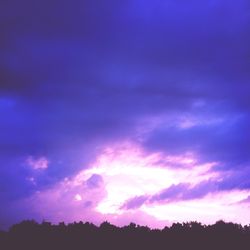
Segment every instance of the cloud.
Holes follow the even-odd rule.
[[[42,157],[34,159],[32,156],[29,156],[26,161],[26,164],[32,168],[32,169],[37,170],[43,170],[48,168],[49,164],[49,162],[47,158],[46,157]]]
[[[94,188],[98,188],[101,184],[102,186],[103,180],[102,176],[97,174],[93,174],[86,182],[87,187],[91,189]]]
[[[180,199],[183,197],[183,193],[185,193],[188,188],[189,188],[190,184],[184,183],[179,183],[181,184],[173,185],[172,185],[166,189],[162,190],[159,194],[154,195],[150,198],[150,202],[168,201],[169,200],[171,201]]]
[[[187,201],[197,200],[197,202],[202,199],[209,195],[215,195],[219,193],[238,191],[243,193],[250,191],[249,187],[244,186],[240,186],[236,185],[227,186],[227,183],[230,182],[230,177],[220,180],[222,179],[211,179],[199,182],[198,184],[194,185],[190,182],[191,183],[184,183],[174,184],[154,194],[150,195],[145,194],[141,196],[136,196],[129,199],[123,204],[121,208],[127,210],[140,208],[142,205],[161,204],[166,204]],[[239,201],[243,203],[248,202],[248,198]]]
[[[130,209],[134,209],[138,208],[144,204],[148,199],[148,197],[144,195],[140,196],[137,196],[132,198],[127,201],[122,205],[121,209],[125,209],[129,210]]]
[[[84,179],[79,180],[78,175],[64,180],[44,190],[38,191],[29,197],[22,200],[23,201],[18,204],[23,207],[29,207],[29,211],[39,220],[45,219],[54,222],[58,222],[63,221],[67,222],[76,221],[86,221],[90,220],[96,223],[100,223],[102,220],[102,216],[94,210],[98,204],[105,196],[106,192],[105,190],[105,186],[101,183],[97,186],[94,187],[87,184],[88,180],[86,175]]]
[[[183,129],[179,129],[178,127],[166,127],[160,126],[149,133],[144,142],[145,147],[150,150],[171,152],[173,154],[177,154],[181,152],[190,152],[188,151],[196,152],[200,161],[204,161],[211,160],[221,162],[221,167],[225,166],[227,168],[238,168],[241,166],[248,166],[250,159],[247,153],[248,139],[248,135],[246,132],[246,127],[249,123],[249,119],[247,115],[235,117],[231,114],[230,116],[224,119],[224,121],[217,124],[199,124],[196,126]]]
[[[200,199],[207,195],[208,194],[217,191],[216,186],[217,188],[217,183],[212,181],[205,181],[193,186],[192,185],[191,183],[184,183],[174,184],[152,195],[146,195],[137,197],[137,196],[132,198],[125,202],[123,206],[121,207],[124,209],[135,209],[141,207],[143,204],[148,205],[158,203],[166,204],[170,203],[183,201],[187,200]]]
[[[84,168],[76,174],[59,182],[30,194],[29,198],[18,199],[18,206],[23,215],[32,215],[40,220],[45,218],[54,222],[65,221],[89,220],[98,223],[105,219],[115,223],[129,223],[128,218],[134,219],[141,223],[149,223],[153,226],[171,222],[171,218],[162,217],[162,210],[158,216],[157,211],[164,207],[169,206],[171,213],[184,203],[187,210],[188,215],[194,216],[194,212],[190,212],[189,206],[193,207],[199,211],[196,212],[201,214],[199,209],[210,201],[214,200],[217,205],[212,208],[214,216],[218,217],[224,206],[230,206],[240,201],[249,196],[249,189],[239,189],[237,185],[229,187],[224,186],[224,181],[229,182],[232,175],[223,176],[221,172],[214,171],[214,164],[208,163],[204,165],[196,165],[196,161],[192,161],[194,165],[190,166],[190,161],[183,161],[184,157],[180,156],[172,158],[171,155],[167,157],[169,165],[169,159],[178,159],[182,164],[186,164],[186,167],[179,168],[163,165],[158,165],[164,155],[153,154],[151,155],[145,154],[140,147],[127,143],[120,145],[105,148],[103,152],[89,168]],[[136,219],[135,214],[141,214],[142,218]],[[230,216],[230,208],[225,216]],[[165,188],[167,181],[169,186]],[[237,206],[232,209],[239,209]]]

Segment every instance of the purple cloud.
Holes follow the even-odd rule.
[[[100,187],[103,183],[103,179],[101,175],[95,174],[93,174],[88,180],[87,178],[86,184],[88,188],[92,189]]]
[[[208,181],[203,181],[193,186],[191,183],[184,183],[174,184],[167,188],[162,190],[154,195],[150,195],[136,196],[128,200],[123,204],[122,209],[136,209],[140,207],[144,204],[149,204],[160,203],[164,204],[182,201],[186,201],[190,200],[201,199],[207,195],[225,191],[239,190],[238,186],[232,186],[225,189],[224,181],[216,180],[206,180]],[[242,202],[248,202],[249,198],[242,200]],[[249,188],[243,188],[242,190],[249,191]]]
[[[149,197],[147,196],[138,196],[134,197],[125,202],[122,206],[121,209],[135,209],[140,207],[147,201]]]
[[[157,194],[153,195],[150,199],[150,203],[151,202],[169,201],[178,200],[182,198],[184,193],[187,192],[188,188],[189,188],[190,184],[185,183],[181,183],[176,185],[171,185],[171,186],[163,190]]]

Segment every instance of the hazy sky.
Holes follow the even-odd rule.
[[[90,221],[96,223],[107,220],[117,225],[127,224],[131,221],[155,227],[161,227],[172,222],[196,220],[206,223],[212,223],[220,219],[246,224],[250,223],[250,6],[249,0],[118,0],[80,0],[66,1],[52,0],[36,1],[30,0],[12,1],[2,0],[0,10],[0,195],[0,228],[5,228],[14,223],[24,219],[48,220],[54,222]]]

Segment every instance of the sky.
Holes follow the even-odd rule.
[[[121,227],[131,222],[156,228],[161,228],[174,222],[197,221],[209,224],[221,219],[243,224],[250,224],[250,16],[250,4],[248,0],[153,0],[110,0],[34,1],[28,0],[12,1],[2,0],[0,11],[0,188],[0,229],[7,228],[11,225],[25,219],[56,222],[88,221],[98,224],[106,220]]]

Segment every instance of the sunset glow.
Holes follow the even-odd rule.
[[[66,179],[58,185],[49,190],[35,194],[32,198],[34,210],[47,216],[54,221],[59,221],[66,217],[69,221],[75,218],[85,220],[89,218],[96,218],[96,222],[100,222],[102,218],[107,218],[111,221],[117,221],[117,217],[121,217],[128,213],[133,214],[139,211],[144,214],[155,218],[151,225],[155,225],[156,221],[164,223],[171,223],[179,220],[186,221],[199,219],[198,220],[205,223],[212,223],[222,218],[232,221],[244,223],[249,215],[248,206],[239,203],[250,195],[250,191],[239,190],[225,191],[220,191],[217,187],[223,178],[222,174],[212,169],[218,164],[215,162],[199,164],[195,158],[187,158],[185,155],[173,156],[158,154],[146,155],[141,148],[137,145],[126,142],[125,143],[105,148],[102,154],[97,157],[96,161],[89,166],[89,168],[82,170],[74,176]],[[41,204],[49,204],[45,207],[41,207]],[[176,169],[176,164],[182,166]],[[60,200],[61,204],[57,204]],[[167,163],[165,166],[163,162]]]

